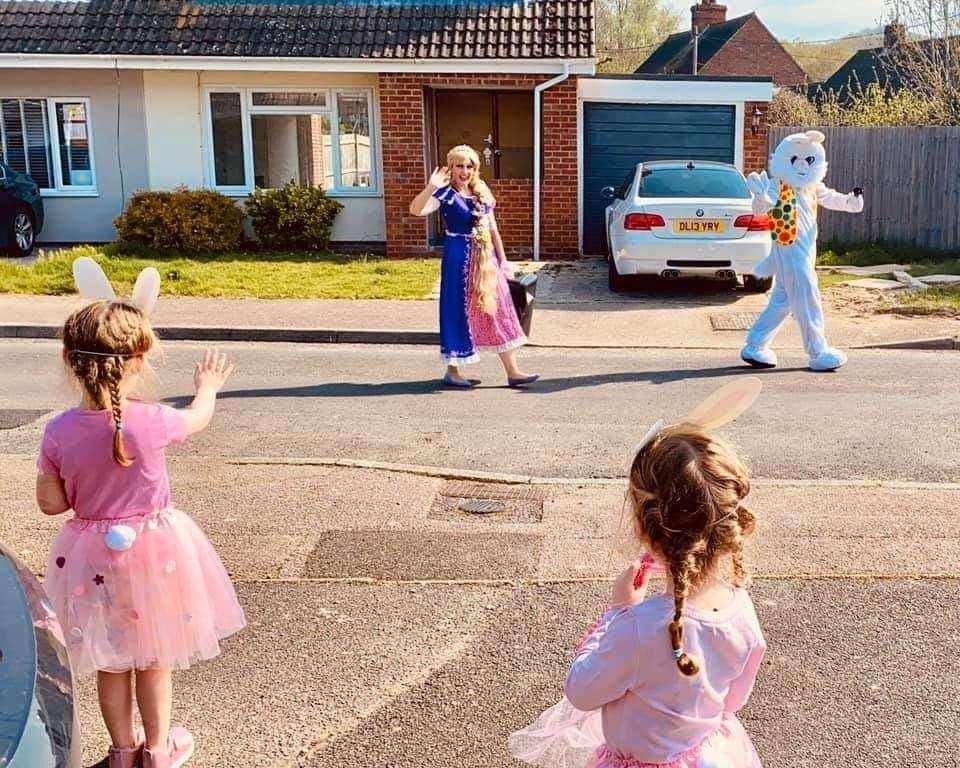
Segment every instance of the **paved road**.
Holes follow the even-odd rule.
[[[347,457],[550,476],[587,477],[621,476],[626,453],[655,418],[677,419],[721,382],[749,372],[727,351],[530,350],[522,360],[528,369],[542,372],[546,380],[524,393],[504,388],[498,364],[489,358],[471,371],[486,382],[478,392],[439,390],[435,351],[426,347],[318,346],[236,344],[227,348],[239,365],[213,427],[189,447],[196,455]],[[960,421],[960,355],[952,352],[857,351],[848,367],[835,374],[814,374],[804,369],[801,356],[785,354],[782,369],[762,374],[766,387],[758,406],[724,432],[749,455],[754,476],[776,478],[846,478],[936,480],[960,480],[960,445],[955,427]],[[56,345],[49,342],[0,342],[0,356],[5,362],[0,391],[0,408],[49,409],[63,405],[66,384],[57,367]],[[170,344],[160,371],[162,396],[189,394],[191,369],[198,345]],[[24,447],[0,438],[0,453]]]
[[[504,753],[503,738],[557,698],[572,642],[605,601],[608,577],[625,557],[619,484],[587,481],[533,487],[477,486],[399,472],[301,465],[272,466],[246,462],[261,455],[341,456],[581,478],[620,474],[623,452],[654,416],[676,417],[730,372],[726,355],[532,351],[527,359],[556,378],[537,391],[520,393],[496,387],[470,393],[436,391],[432,350],[236,345],[229,349],[242,365],[209,433],[171,453],[174,495],[208,532],[236,583],[250,623],[217,660],[177,676],[176,718],[199,735],[198,768],[229,765],[328,768],[520,768]],[[960,356],[945,353],[858,353],[850,367],[831,377],[790,370],[769,375],[761,406],[728,431],[748,455],[757,480],[749,502],[763,520],[751,552],[755,601],[771,647],[744,719],[768,768],[875,767],[890,764],[960,767],[960,600],[960,547],[956,385]],[[56,378],[55,344],[5,342],[0,351],[0,535],[39,572],[59,521],[38,515],[32,501],[33,457],[45,412],[67,403],[68,387]],[[170,345],[159,392],[174,397],[187,390],[192,345]],[[107,747],[89,682],[81,681],[81,707],[89,763]],[[506,497],[508,512],[491,518],[469,518],[452,508],[461,496]],[[790,421],[816,407],[824,409],[809,425]],[[491,360],[480,369],[492,381],[499,373]],[[463,413],[479,402],[482,413]]]

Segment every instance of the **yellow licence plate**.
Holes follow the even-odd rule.
[[[721,220],[675,220],[673,223],[673,232],[681,234],[721,234],[725,232],[726,223]]]

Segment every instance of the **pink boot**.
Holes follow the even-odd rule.
[[[143,748],[142,768],[179,768],[187,763],[194,751],[195,743],[191,734],[185,729],[181,727],[175,727],[170,730],[168,741],[168,748],[164,750],[154,750]]]
[[[108,768],[140,768],[141,764],[141,756],[143,747],[142,742],[139,746],[131,748],[123,748],[111,747],[108,754]]]

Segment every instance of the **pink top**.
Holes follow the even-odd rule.
[[[719,728],[724,714],[737,712],[748,701],[766,645],[750,598],[745,590],[736,588],[733,603],[719,612],[706,612],[689,606],[684,609],[684,649],[701,663],[698,675],[684,677],[673,658],[667,627],[674,613],[673,596],[656,595],[632,607],[611,608],[604,614],[591,636],[584,641],[573,661],[567,678],[565,694],[574,707],[586,711],[602,708],[603,731],[607,746],[624,757],[651,763],[666,763],[698,745]]]
[[[111,411],[74,408],[54,416],[46,425],[37,462],[39,472],[59,476],[64,482],[67,497],[77,517],[88,519],[116,519],[162,510],[170,505],[170,491],[164,449],[171,444],[183,442],[187,435],[187,424],[184,415],[169,406],[128,401],[123,409],[123,437],[127,455],[135,459],[131,467],[123,468],[113,460],[114,425]]]

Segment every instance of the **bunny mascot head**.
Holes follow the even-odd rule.
[[[862,189],[856,188],[847,195],[831,189],[823,184],[828,168],[824,146],[825,135],[819,131],[812,130],[786,136],[777,146],[770,158],[769,172],[751,173],[748,179],[755,214],[769,214],[773,222],[771,254],[753,270],[758,277],[774,276],[775,284],[768,304],[748,334],[740,357],[752,367],[771,368],[777,366],[777,357],[769,346],[782,323],[791,312],[799,325],[811,369],[819,371],[835,370],[847,362],[844,353],[829,346],[824,335],[824,319],[815,269],[816,249],[818,232],[817,213],[819,207],[855,213],[863,210]]]

